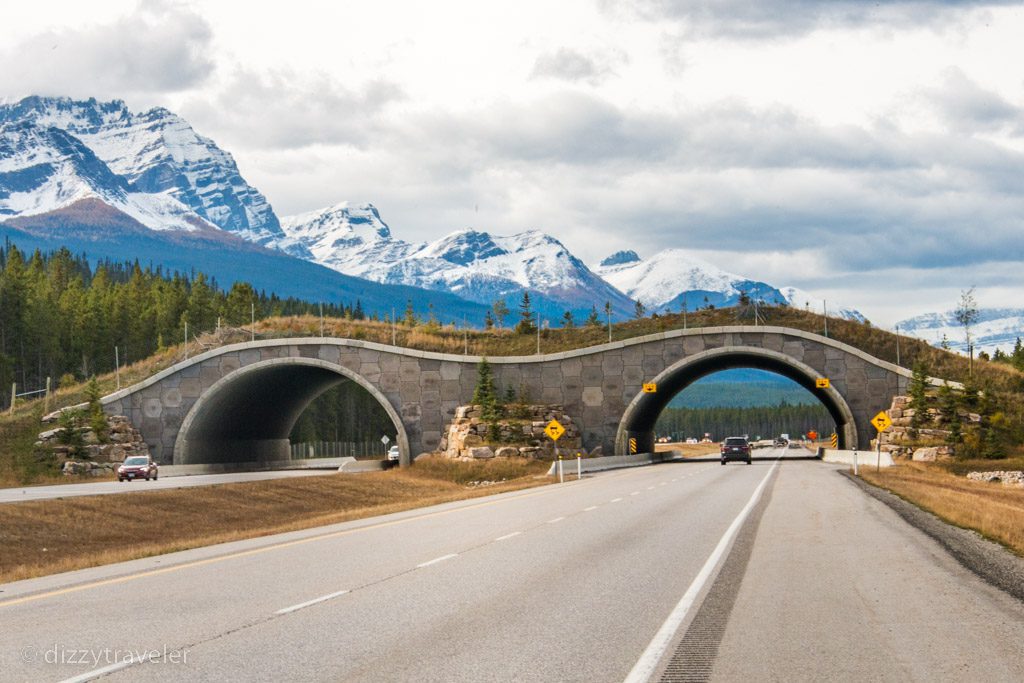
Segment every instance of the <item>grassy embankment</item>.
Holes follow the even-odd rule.
[[[888,490],[911,503],[934,514],[949,523],[979,532],[985,537],[1002,544],[1024,558],[1024,489],[1004,486],[1000,484],[968,480],[965,476],[969,471],[1024,470],[1024,452],[1004,460],[988,460],[952,461],[938,464],[906,462],[878,471],[871,467],[860,468],[860,476],[870,483]]]
[[[415,468],[357,475],[332,475],[155,491],[0,504],[0,583],[226,542],[335,523],[547,484],[548,463],[522,460],[462,462],[433,458],[419,461]]]

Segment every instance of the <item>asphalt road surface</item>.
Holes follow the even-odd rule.
[[[292,477],[312,476],[335,473],[336,469],[306,470],[287,470],[163,477],[149,481],[141,480],[120,482],[110,481],[8,488],[0,488],[0,503],[4,503],[83,496],[116,494],[155,490],[171,489]]]
[[[0,671],[4,680],[60,680],[107,675],[114,681],[332,680],[373,681],[871,680],[1024,680],[1024,605],[983,583],[951,560],[936,544],[821,462],[760,462],[754,464],[680,463],[609,472],[574,482],[0,586]],[[147,661],[124,666],[133,652]]]

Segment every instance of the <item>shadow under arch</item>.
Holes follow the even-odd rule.
[[[384,395],[365,378],[344,367],[313,358],[287,357],[266,360],[247,365],[223,377],[201,395],[185,417],[174,445],[173,464],[202,464],[281,461],[290,459],[290,432],[306,407],[321,393],[348,379],[365,389],[385,410],[395,427],[403,466],[409,463],[409,440],[399,414]]]
[[[629,439],[637,439],[637,453],[653,452],[655,439],[655,423],[664,409],[675,395],[700,378],[719,371],[737,368],[754,368],[773,372],[793,380],[814,395],[828,410],[836,425],[840,449],[857,449],[857,432],[853,413],[845,399],[834,387],[819,390],[815,383],[820,374],[808,365],[782,353],[758,347],[730,347],[709,350],[684,358],[669,367],[652,380],[657,386],[657,393],[638,393],[627,407],[619,424],[615,445],[617,454],[627,454]]]

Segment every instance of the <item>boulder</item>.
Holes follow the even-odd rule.
[[[509,446],[505,446],[497,449],[494,454],[495,456],[501,458],[516,457],[520,456],[519,449]]]
[[[922,462],[935,462],[938,456],[938,447],[926,447],[924,448],[919,448],[914,451],[912,458],[913,461]]]
[[[489,446],[480,446],[480,447],[467,448],[467,454],[474,459],[488,459],[496,457],[494,452]]]
[[[468,448],[479,446],[483,445],[483,439],[480,435],[474,434],[467,434],[463,440],[463,447]]]

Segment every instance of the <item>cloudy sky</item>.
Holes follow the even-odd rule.
[[[375,203],[400,239],[428,240],[467,226],[504,234],[535,228],[550,232],[591,265],[617,249],[632,248],[645,257],[665,247],[684,247],[722,267],[778,285],[795,285],[859,309],[878,324],[954,305],[962,289],[975,285],[981,305],[1024,307],[1024,10],[1019,2],[794,0],[520,0],[505,2],[463,0],[344,2],[291,0],[266,8],[220,0],[193,2],[115,0],[93,3],[36,0],[0,8],[0,98],[11,100],[30,94],[124,99],[134,110],[166,105],[234,154],[244,176],[265,194],[281,216],[347,201]]]

